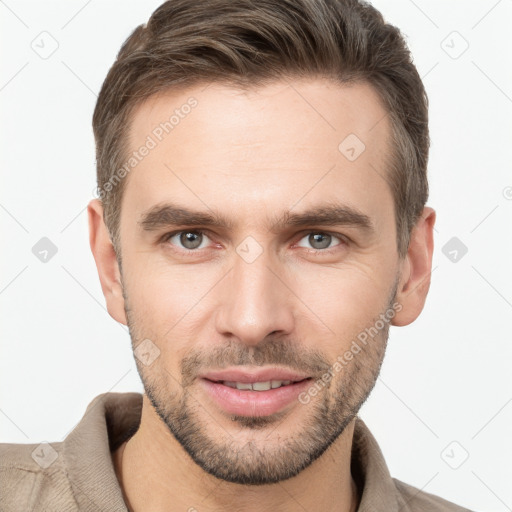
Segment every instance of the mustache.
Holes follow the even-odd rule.
[[[318,350],[306,348],[297,342],[269,339],[257,345],[249,347],[239,342],[230,341],[224,345],[214,347],[210,350],[200,349],[191,351],[181,360],[181,374],[183,387],[190,385],[199,374],[209,369],[222,369],[235,366],[282,366],[315,377],[321,377],[331,366],[326,358]]]

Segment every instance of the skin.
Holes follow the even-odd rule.
[[[92,200],[88,207],[91,246],[110,316],[129,327],[134,347],[148,338],[161,353],[148,367],[135,359],[145,388],[140,429],[113,454],[113,462],[130,510],[254,511],[273,510],[356,510],[359,497],[350,469],[350,453],[355,421],[354,417],[375,383],[385,350],[388,325],[306,405],[296,401],[265,422],[255,417],[231,418],[213,403],[198,382],[198,370],[216,370],[214,355],[222,348],[225,362],[234,366],[240,356],[253,365],[313,369],[315,360],[331,365],[350,348],[351,342],[393,304],[399,304],[390,324],[404,326],[415,320],[423,308],[430,282],[435,212],[427,206],[413,230],[407,254],[401,259],[397,252],[393,196],[385,179],[389,152],[390,123],[375,91],[368,84],[340,85],[321,79],[294,81],[292,86],[284,80],[245,92],[219,83],[154,96],[135,109],[129,140],[133,150],[141,146],[157,124],[193,95],[199,103],[128,175],[121,209],[120,232],[122,264],[121,269],[103,221],[101,200]],[[144,231],[139,222],[148,209],[168,201],[199,211],[220,213],[232,222],[231,227],[193,225],[162,226],[153,231]],[[296,214],[328,203],[344,204],[366,215],[374,226],[372,232],[353,224],[336,225],[280,226],[274,221],[287,211]],[[186,410],[188,423],[201,429],[187,439],[193,446],[208,440],[210,462],[229,474],[220,477],[205,471],[170,430],[170,424],[181,426],[171,414]],[[367,147],[355,161],[349,161],[338,149],[339,144],[353,132]],[[202,228],[206,232],[199,249],[186,249],[178,236],[165,239],[164,234]],[[271,464],[283,459],[290,469],[299,464],[302,456],[319,448],[324,451],[290,477],[278,479],[283,469]],[[265,475],[261,460],[269,463],[267,476],[276,476],[276,482],[257,485],[235,483],[236,475]],[[236,248],[249,236],[256,240],[262,252],[252,263],[241,257]],[[311,437],[312,427],[324,428],[321,435],[333,438],[330,446],[319,447],[320,440]],[[326,249],[308,236],[315,233],[331,233]],[[199,365],[184,372],[182,364],[195,355]],[[236,466],[230,457],[237,452],[242,463]],[[285,450],[294,441],[294,452]],[[334,429],[342,421],[342,432]]]

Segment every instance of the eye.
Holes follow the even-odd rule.
[[[313,248],[314,250],[323,251],[326,249],[331,249],[339,245],[343,245],[344,240],[342,236],[335,235],[323,232],[310,232],[296,244],[302,247]],[[310,244],[311,247],[306,246],[301,242],[306,239],[306,243]],[[333,245],[330,244],[337,239],[340,243]]]
[[[172,233],[165,235],[163,241],[165,242],[169,242],[172,244],[190,251],[204,248],[207,244],[208,237],[200,230],[183,230],[178,232]]]

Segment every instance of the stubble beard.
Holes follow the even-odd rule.
[[[202,404],[196,395],[195,377],[199,368],[205,369],[218,362],[246,365],[264,365],[279,364],[295,369],[306,369],[319,376],[332,366],[320,352],[298,352],[296,344],[270,339],[250,349],[241,344],[231,342],[227,345],[213,350],[208,355],[192,349],[181,362],[181,376],[171,376],[168,371],[157,364],[147,367],[135,359],[147,397],[160,418],[185,451],[203,470],[217,478],[228,482],[253,486],[275,483],[294,477],[320,457],[333,444],[355,417],[370,394],[379,375],[387,344],[389,323],[337,374],[324,387],[308,404],[297,403],[289,412],[260,417],[231,416],[231,424],[239,428],[237,433],[221,425],[206,410],[210,404]],[[125,297],[126,315],[132,343],[142,339]],[[306,418],[297,429],[293,414],[297,407],[308,407]],[[395,301],[396,284],[387,308]],[[168,382],[174,386],[174,392],[169,389]]]

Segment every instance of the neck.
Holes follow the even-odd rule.
[[[345,430],[323,455],[295,477],[274,484],[254,486],[236,484],[220,480],[207,473],[192,460],[156,414],[144,394],[141,422],[138,431],[113,454],[114,467],[130,512],[142,512],[146,510],[157,512],[191,511],[214,512],[234,509],[255,512],[277,509],[284,512],[312,510],[356,512],[358,503],[358,493],[350,469],[352,439],[355,421],[351,422]]]

